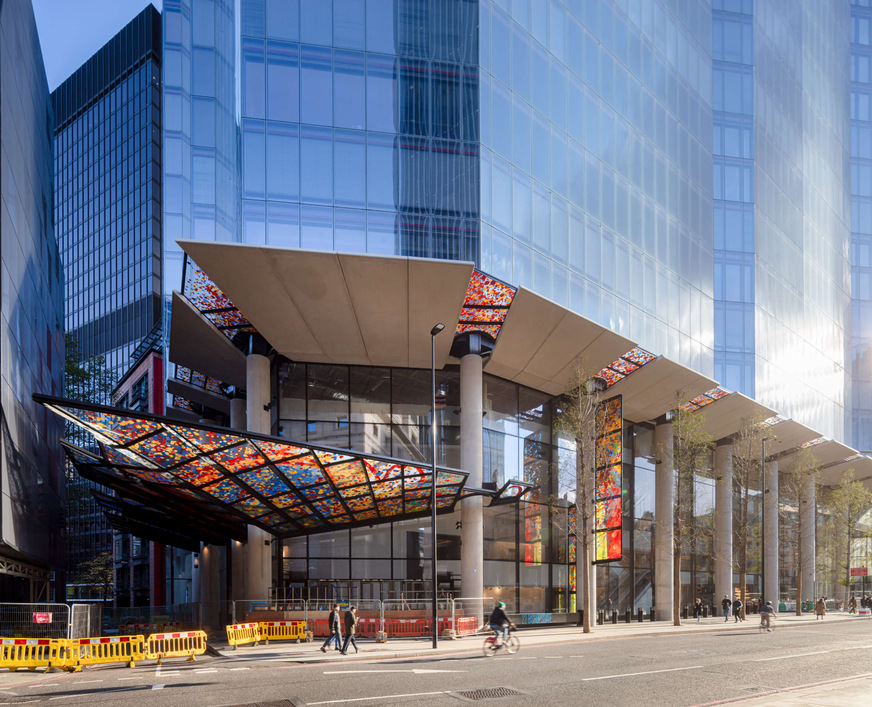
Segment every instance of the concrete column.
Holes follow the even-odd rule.
[[[763,513],[764,517],[763,556],[764,585],[762,601],[771,601],[776,612],[778,608],[779,592],[779,531],[778,500],[779,496],[778,465],[777,461],[771,461],[765,463],[764,480]]]
[[[230,424],[231,428],[239,430],[247,430],[246,413],[246,399],[243,397],[233,397],[230,402]]]
[[[202,604],[201,621],[206,626],[217,630],[220,626],[218,618],[218,603],[220,599],[219,574],[219,547],[207,544],[201,544],[201,548],[199,561],[200,567],[200,600]]]
[[[468,353],[461,358],[460,366],[461,444],[461,469],[469,473],[468,487],[482,488],[483,442],[483,392],[482,357],[476,353]],[[462,596],[467,597],[483,597],[483,499],[479,495],[462,499],[461,568]]]
[[[246,420],[249,431],[268,435],[270,431],[270,412],[267,406],[271,397],[270,372],[270,360],[266,355],[251,352],[246,356]],[[272,581],[271,543],[272,535],[251,524],[248,528],[248,541],[246,549],[245,583],[246,591],[245,599],[267,599]]]
[[[803,495],[803,502],[800,509],[802,526],[801,545],[801,552],[802,600],[814,601],[817,595],[815,581],[816,555],[816,486],[813,474],[809,475],[805,482],[805,487]]]
[[[716,518],[715,549],[715,586],[714,605],[718,606],[724,595],[733,598],[733,550],[732,546],[733,524],[732,479],[733,475],[732,458],[733,444],[723,444],[717,446],[714,454],[716,485]]]
[[[674,581],[673,577],[674,503],[673,434],[671,422],[663,422],[656,426],[654,432],[655,483],[654,592],[655,594],[656,620],[671,620],[674,600]]]
[[[191,601],[194,603],[201,601],[201,578],[199,566],[199,553],[191,553],[192,582],[191,585]]]

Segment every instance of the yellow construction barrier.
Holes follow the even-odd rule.
[[[31,671],[41,667],[47,672],[53,667],[67,669],[65,664],[69,640],[65,639],[36,639],[14,638],[0,638],[0,668],[7,668],[13,672],[20,668],[26,668]]]
[[[88,665],[110,663],[127,663],[127,667],[135,667],[135,661],[144,659],[145,637],[143,635],[76,639],[68,640],[69,650],[65,666],[73,672],[79,672],[82,665]]]
[[[187,661],[196,661],[195,656],[203,654],[206,650],[206,634],[202,631],[191,631],[187,632],[150,634],[147,638],[145,645],[145,659],[157,659],[157,665],[161,664],[163,657],[187,657]]]
[[[226,630],[229,644],[235,648],[239,645],[250,643],[257,645],[261,638],[258,623],[242,623],[244,624],[227,625]]]
[[[258,625],[260,638],[264,640],[267,645],[270,640],[295,640],[299,642],[307,640],[306,633],[307,625],[305,621],[275,621],[273,622],[259,622]]]

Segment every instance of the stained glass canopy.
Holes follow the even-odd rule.
[[[35,400],[92,435],[99,449],[89,452],[65,444],[68,457],[86,478],[101,470],[126,483],[113,483],[114,490],[126,498],[125,486],[159,491],[163,499],[185,497],[217,506],[247,524],[253,524],[278,537],[289,537],[430,515],[431,511],[432,471],[427,465],[290,441],[286,439],[204,425],[181,423],[165,418],[45,396],[34,396]],[[532,485],[512,480],[497,491],[466,488],[467,472],[437,467],[436,480],[436,512],[451,512],[460,497],[475,494],[491,497],[492,502],[520,501]]]

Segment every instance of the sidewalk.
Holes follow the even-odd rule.
[[[725,631],[757,631],[758,615],[750,615],[745,622],[724,621],[722,617],[707,618],[698,622],[693,619],[683,620],[681,626],[675,626],[669,621],[623,623],[594,626],[591,633],[584,634],[581,628],[574,625],[540,627],[519,629],[518,636],[523,646],[556,644],[570,642],[624,638],[631,637]],[[354,658],[380,660],[401,657],[448,655],[480,651],[484,633],[452,640],[439,638],[437,650],[432,649],[432,637],[408,638],[390,638],[387,643],[376,643],[371,639],[360,639],[361,653]],[[285,659],[303,663],[333,662],[348,659],[331,648],[325,654],[320,651],[324,638],[317,638],[311,643],[274,642],[269,645],[241,646],[235,650],[222,641],[210,642],[210,647],[217,649],[223,656],[238,659]],[[793,614],[781,613],[776,619],[776,629],[788,629],[792,626],[821,623],[813,614],[804,614],[801,618]],[[872,630],[872,619],[833,613],[826,617],[826,622],[855,621],[868,621]]]

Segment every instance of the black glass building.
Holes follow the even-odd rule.
[[[55,142],[55,224],[66,276],[65,330],[76,338],[84,358],[104,354],[108,366],[120,377],[128,368],[132,352],[160,318],[161,260],[161,110],[160,81],[161,49],[160,14],[150,5],[52,93],[56,117]]]

